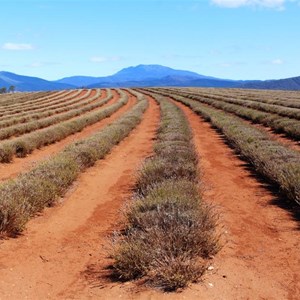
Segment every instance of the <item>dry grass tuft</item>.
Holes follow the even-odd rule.
[[[155,146],[155,155],[146,161],[138,174],[137,179],[134,202],[125,212],[126,226],[123,234],[118,235],[113,244],[112,255],[114,259],[113,270],[113,275],[121,280],[129,280],[143,277],[152,285],[170,291],[185,287],[190,283],[199,280],[205,269],[207,259],[218,251],[218,238],[215,232],[217,217],[212,208],[204,204],[199,193],[199,173],[197,167],[198,160],[192,141],[192,136],[187,121],[182,112],[173,104],[158,96],[162,111],[162,118],[158,134],[158,140]]]
[[[19,176],[13,180],[5,182],[0,186],[0,234],[13,235],[20,233],[29,219],[46,206],[50,206],[55,204],[56,200],[64,194],[67,189],[74,181],[80,172],[94,164],[96,160],[101,159],[110,152],[112,148],[128,135],[133,128],[140,122],[144,111],[146,110],[148,103],[145,99],[135,105],[130,111],[126,113],[119,119],[99,132],[86,139],[76,142],[48,160],[40,164],[32,170]]]

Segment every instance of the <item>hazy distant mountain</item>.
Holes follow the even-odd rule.
[[[288,78],[286,79],[262,81],[258,80],[246,80],[248,81],[235,80],[221,79],[213,77],[201,75],[193,72],[177,70],[157,65],[140,65],[136,67],[130,67],[122,70],[114,75],[106,77],[99,78],[99,82],[88,85],[89,88],[102,87],[137,87],[162,86],[203,87],[213,87],[236,88],[266,89],[289,90],[300,90],[300,77]]]
[[[7,72],[0,72],[0,87],[8,87],[14,85],[17,91],[60,90],[81,87],[95,88],[112,87],[145,87],[154,86],[161,87],[165,86],[194,87],[213,87],[236,88],[270,89],[293,90],[300,90],[300,77],[276,80],[258,81],[260,80],[244,81],[222,79],[198,74],[194,72],[180,70],[176,70],[171,68],[158,65],[137,65],[139,66],[125,68],[111,76],[101,77],[79,76],[68,77],[55,81],[49,81],[34,77],[23,76]]]
[[[171,68],[159,65],[137,65],[139,66],[125,68],[113,75],[104,77],[75,76],[65,78],[55,81],[61,83],[65,83],[77,86],[95,86],[108,85],[112,84],[115,86],[125,82],[143,82],[156,80],[171,76],[184,78],[189,79],[217,79],[212,77],[201,75],[194,72],[180,70],[176,70]]]
[[[300,90],[300,76],[296,77],[284,79],[275,80],[257,81],[252,81],[245,83],[240,86],[242,88],[263,89],[284,90]]]
[[[87,86],[90,88],[94,88],[99,87],[97,88],[112,87],[150,87],[148,86],[157,87],[171,86],[178,87],[225,87],[230,87],[230,88],[239,86],[242,83],[239,81],[235,81],[216,79],[211,79],[205,78],[201,79],[197,79],[193,77],[175,76],[167,76],[160,79],[152,79],[136,81],[132,80],[133,81],[118,81],[113,83],[111,82],[103,82],[94,84]]]
[[[98,83],[101,81],[101,77],[82,76],[70,76],[72,77],[68,77],[60,79],[54,82],[59,83],[72,85],[78,87],[88,86],[92,84]]]
[[[214,78],[207,76],[201,75],[190,71],[178,70],[163,66],[159,65],[139,65],[135,67],[130,67],[123,69],[112,76],[118,81],[140,81],[152,79],[159,79],[164,78],[168,76],[174,76],[203,79],[204,78]]]
[[[65,89],[76,88],[73,86],[68,84],[58,83],[41,79],[36,77],[32,77],[19,75],[12,73],[3,71],[1,72],[0,73],[0,88],[4,87],[8,88],[13,85],[14,86],[16,91],[36,91],[57,90],[61,90]]]

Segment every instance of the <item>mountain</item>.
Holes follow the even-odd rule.
[[[4,87],[8,88],[13,85],[14,86],[16,91],[38,91],[55,90],[59,90],[75,88],[73,85],[66,84],[62,83],[58,83],[50,81],[45,80],[40,78],[18,75],[13,73],[2,71],[0,73],[0,87]]]
[[[161,86],[159,87],[168,86],[178,86],[182,87],[186,86],[197,87],[218,87],[231,88],[238,87],[243,84],[245,84],[249,81],[239,81],[217,78],[198,74],[194,72],[182,70],[178,70],[159,65],[139,65],[137,66],[125,68],[121,70],[113,75],[104,77],[74,76],[61,79],[56,82],[74,85],[75,86],[80,87],[84,86],[90,88],[122,87],[138,87]]]
[[[137,65],[139,66],[125,68],[111,76],[101,77],[77,76],[69,77],[58,80],[55,82],[74,85],[79,87],[82,86],[94,86],[109,85],[113,84],[115,86],[121,83],[126,82],[143,82],[156,80],[172,76],[173,77],[179,77],[189,79],[215,79],[217,78],[202,75],[189,71],[177,70],[167,67],[159,65]]]
[[[139,65],[135,67],[130,67],[123,69],[112,76],[115,80],[120,81],[140,81],[154,79],[159,79],[164,78],[170,76],[175,76],[193,78],[214,78],[198,74],[194,72],[188,71],[178,70],[163,66],[159,65]]]
[[[300,76],[296,77],[284,79],[275,80],[257,81],[252,81],[242,84],[241,84],[240,88],[262,89],[283,90],[300,90]]]
[[[135,80],[130,81],[110,82],[104,82],[93,84],[88,86],[88,88],[94,88],[117,87],[150,87],[148,86],[157,87],[164,87],[168,86],[179,87],[222,87],[227,88],[225,87],[231,88],[240,86],[241,81],[235,81],[216,79],[206,79],[208,78],[198,79],[193,77],[175,76],[167,76],[160,79],[153,79],[134,81]]]
[[[94,83],[88,85],[89,88],[104,87],[140,87],[159,86],[198,87],[240,88],[259,89],[292,90],[300,90],[300,76],[291,78],[275,80],[268,80],[264,81],[256,80],[248,80],[244,81],[240,80],[236,80],[222,79],[198,74],[193,72],[177,70],[157,65],[138,65],[140,66],[126,68],[111,76],[98,78],[99,81],[95,84],[96,78],[94,78]]]
[[[54,81],[48,81],[40,78],[34,77],[23,76],[8,72],[0,72],[0,88],[4,87],[8,88],[12,85],[16,87],[16,91],[32,91],[55,90],[69,89],[81,87],[95,88],[116,87],[148,87],[153,86],[162,87],[166,86],[191,87],[205,87],[240,88],[263,89],[298,90],[300,90],[300,76],[298,77],[276,80],[270,80],[264,81],[256,80],[244,81],[223,79],[202,75],[190,71],[178,70],[159,65],[137,65],[139,66],[125,68],[110,76],[103,77],[77,76],[68,77]]]
[[[101,81],[101,77],[82,76],[71,76],[73,77],[68,77],[60,79],[55,81],[57,83],[66,84],[78,87],[89,86],[89,85],[98,83]]]

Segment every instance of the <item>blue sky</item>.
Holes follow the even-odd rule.
[[[194,71],[201,74],[223,78],[238,79],[273,79],[300,76],[300,0],[142,0],[136,1],[116,0],[1,0],[0,69],[20,74],[40,77],[51,80],[74,75],[106,76],[112,74],[125,67],[141,64],[160,64],[174,68]]]

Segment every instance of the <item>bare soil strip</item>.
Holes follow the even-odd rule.
[[[222,110],[222,109],[215,108],[214,106],[203,103],[202,104],[212,108],[220,110],[228,114],[236,117],[243,121],[245,123],[249,125],[254,126],[259,129],[266,132],[273,140],[277,141],[287,147],[297,151],[300,151],[300,141],[297,141],[288,136],[283,133],[278,133],[273,129],[270,127],[263,125],[264,124],[255,123],[241,117],[236,114]]]
[[[273,140],[277,141],[287,147],[294,150],[299,151],[300,151],[300,141],[293,140],[293,139],[287,136],[283,133],[282,134],[275,132],[272,128],[265,126],[262,124],[255,123],[245,119],[241,117],[236,114],[217,108],[212,105],[207,104],[201,102],[201,106],[202,105],[222,111],[227,114],[238,118],[245,123],[249,125],[254,126],[259,129],[266,132]]]
[[[62,121],[58,120],[55,121],[55,122],[51,124],[46,126],[42,126],[39,128],[32,130],[29,131],[25,133],[21,133],[7,138],[2,138],[1,141],[5,142],[3,141],[13,140],[22,136],[26,136],[27,134],[31,134],[33,131],[38,132],[46,129],[47,128],[54,126],[58,124]],[[68,113],[74,109],[69,109],[66,111],[60,112],[50,116],[44,117],[37,119],[38,122],[53,118],[54,116],[59,118],[60,117],[65,114]],[[83,108],[89,105],[91,105],[100,100],[105,98],[107,94],[103,93],[102,92],[101,96],[95,99],[89,103],[82,103],[80,108]],[[81,116],[83,116],[99,109],[103,108],[103,104],[102,106],[98,106],[81,114]],[[92,90],[90,95],[86,98],[79,102],[86,101],[94,96],[95,96],[96,90]],[[22,127],[23,123],[18,123],[11,126],[5,127],[4,126],[3,130],[9,129],[9,127],[13,127],[21,125]],[[70,117],[64,120],[63,121],[71,121],[79,117],[77,116],[73,117]],[[75,104],[77,105],[81,103]],[[28,122],[31,123],[32,121]]]
[[[225,300],[248,300],[252,299],[279,300],[295,300],[300,299],[300,259],[299,255],[300,241],[299,212],[293,215],[278,206],[286,201],[276,197],[267,185],[258,178],[245,163],[236,156],[223,139],[210,125],[182,104],[178,103],[185,113],[193,130],[195,145],[200,158],[200,167],[203,172],[203,177],[205,192],[204,196],[205,200],[215,205],[220,214],[220,230],[223,234],[223,248],[212,261],[209,269],[200,284],[195,284],[181,293],[171,294],[165,294],[144,288],[137,287],[136,283],[99,285],[99,272],[94,274],[94,289],[89,295],[91,299],[120,299],[163,300],[167,299],[176,300],[182,299]],[[91,274],[100,268],[91,268]],[[74,295],[74,299],[87,299],[88,297],[78,298]]]
[[[17,108],[15,108],[19,111],[14,113],[9,113],[9,111],[5,112],[4,117],[0,119],[6,119],[12,117],[16,118],[24,115],[25,114],[33,114],[37,113],[41,110],[44,111],[46,110],[45,105],[46,107],[50,106],[52,110],[54,106],[61,105],[62,102],[65,101],[63,97],[62,96],[58,98],[60,99],[55,99],[51,101],[45,100],[41,103],[33,104],[29,104],[29,107],[25,107],[25,105],[21,104],[17,106]],[[82,90],[79,94],[74,97],[67,100],[68,101],[73,101],[79,98],[86,96],[86,95],[90,91],[86,90]],[[77,93],[76,89],[73,94]],[[87,98],[79,100],[82,101]],[[68,97],[70,96],[69,94]],[[20,106],[20,105],[21,105],[21,109]]]
[[[300,238],[299,215],[294,215],[295,219],[286,211],[278,206],[285,201],[275,197],[266,184],[260,181],[244,162],[240,160],[226,144],[219,134],[184,105],[178,104],[188,117],[195,136],[194,140],[200,159],[206,189],[204,198],[217,206],[221,214],[220,228],[224,234],[224,247],[211,262],[213,268],[205,277],[203,283],[194,285],[180,294],[164,294],[151,290],[137,288],[135,283],[116,284],[103,281],[103,268],[107,263],[105,248],[108,244],[106,237],[114,228],[119,216],[117,210],[121,208],[134,182],[135,169],[145,157],[151,153],[159,116],[158,107],[152,102],[142,122],[133,133],[115,148],[109,156],[81,175],[76,184],[59,206],[46,210],[43,215],[30,221],[24,236],[0,242],[0,294],[3,299],[182,299],[279,299],[295,300],[300,298],[300,260],[299,256]]]
[[[190,121],[195,137],[195,143],[201,159],[201,168],[204,174],[204,178],[207,188],[205,198],[218,206],[221,214],[220,224],[224,227],[226,242],[223,248],[212,263],[214,269],[205,281],[204,286],[197,294],[204,299],[300,299],[300,259],[299,255],[300,243],[299,219],[293,219],[291,215],[275,204],[284,203],[284,199],[277,199],[264,182],[260,181],[244,162],[239,159],[225,143],[220,135],[184,105],[178,104],[184,111]]]
[[[249,121],[243,120],[246,122],[262,130],[266,131],[269,136],[274,140],[278,141],[279,142],[285,146],[294,150],[299,151],[300,151],[300,141],[296,141],[290,138],[284,134],[276,133],[272,128],[264,126],[260,124],[255,124]]]
[[[25,135],[30,134],[34,131],[36,132],[38,131],[45,130],[43,129],[48,128],[57,124],[57,122],[61,122],[62,121],[57,121],[52,124],[51,124],[44,127],[42,126],[39,128],[34,129],[30,130],[27,132],[21,132],[15,135],[10,135],[7,137],[3,137],[2,135],[0,143],[2,142],[6,143],[5,142],[9,140],[13,140],[22,136],[27,136]],[[34,121],[32,121],[32,120],[27,123],[29,123],[42,121],[49,118],[53,118],[55,116],[62,116],[60,115],[70,112],[68,111],[63,111],[65,112],[56,113],[53,115],[48,116],[37,119]],[[28,122],[18,122],[18,123],[3,127],[4,128],[0,128],[0,131],[5,131],[15,127],[22,126]],[[66,121],[71,120],[76,118],[79,116],[74,116],[76,117],[72,117],[64,121]],[[83,107],[86,105],[82,104],[82,108]],[[88,113],[91,111],[87,112]]]
[[[94,290],[84,275],[88,267],[92,264],[101,264],[101,255],[106,255],[100,244],[107,244],[107,237],[113,225],[119,220],[120,214],[119,210],[128,196],[134,183],[134,178],[136,170],[144,159],[152,153],[153,143],[159,119],[159,109],[157,104],[152,100],[140,125],[104,159],[81,175],[73,188],[57,207],[45,210],[43,215],[32,220],[28,224],[26,232],[20,238],[1,241],[0,248],[0,291],[1,299],[82,299],[92,297]]]
[[[85,138],[91,135],[99,130],[105,126],[111,123],[132,107],[136,102],[136,98],[129,93],[129,100],[127,104],[122,107],[116,112],[111,116],[83,129],[82,131],[69,136],[66,138],[60,141],[40,149],[35,150],[28,156],[24,158],[19,158],[15,157],[12,163],[4,164],[0,164],[0,181],[2,181],[13,178],[22,172],[27,171],[32,168],[37,163],[51,156],[60,151],[68,145],[79,139]],[[103,108],[112,104],[116,102],[119,98],[119,94],[114,90],[113,91],[114,98],[110,101],[101,107]]]
[[[17,94],[11,94],[7,96],[11,96],[10,102],[4,101],[6,102],[3,106],[2,100],[4,99],[4,95],[1,95],[0,100],[0,111],[5,110],[10,110],[19,107],[20,105],[24,106],[33,105],[38,102],[39,103],[41,103],[48,100],[49,101],[54,100],[58,98],[62,98],[66,95],[70,95],[74,94],[77,90],[62,90],[59,92],[24,92]],[[21,102],[20,102],[16,100],[21,100]]]
[[[245,123],[249,125],[254,126],[259,129],[266,132],[273,140],[277,141],[287,147],[297,151],[300,151],[300,141],[296,141],[282,133],[283,134],[275,132],[272,128],[265,126],[262,124],[255,123],[245,119],[233,113],[225,111],[221,109],[215,108],[214,106],[206,104],[207,103],[200,103],[202,104],[209,107],[225,112],[227,114],[234,116],[238,118]]]

